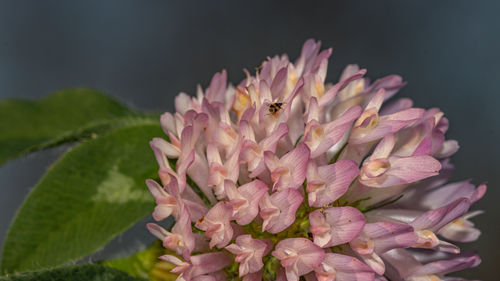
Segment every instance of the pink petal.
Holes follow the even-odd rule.
[[[417,237],[414,232],[413,228],[410,225],[398,223],[380,222],[370,223],[366,224],[363,230],[364,234],[375,242],[375,252],[380,254],[395,248],[406,248],[416,243]]]
[[[175,99],[175,106],[176,112],[178,112],[181,114],[183,114],[190,109],[192,109],[192,101],[190,96],[184,93],[180,93]]]
[[[207,182],[209,174],[209,168],[205,156],[199,153],[195,153],[194,156],[195,156],[192,165],[188,166],[187,173],[194,182],[198,186],[211,202],[212,204],[216,202],[215,198],[210,187],[207,186]]]
[[[329,243],[332,237],[330,232],[332,227],[327,223],[325,218],[323,214],[322,214],[320,210],[315,210],[309,214],[310,230],[313,235],[314,243],[321,247],[322,247]]]
[[[425,264],[413,272],[412,271],[412,275],[436,274],[441,275],[461,270],[478,266],[482,262],[478,255],[472,254],[463,254],[447,260],[441,260]]]
[[[365,107],[365,109],[373,109],[377,112],[379,112],[380,108],[381,107],[384,100],[385,94],[385,89],[381,88],[383,89],[379,89],[369,102]]]
[[[362,263],[357,259],[353,257],[345,255],[337,254],[333,253],[329,253],[325,255],[324,261],[330,264],[336,268],[336,270],[346,272],[372,272],[366,265]]]
[[[171,133],[176,133],[176,122],[175,117],[169,112],[165,112],[167,113],[162,114],[160,118],[160,123],[163,130],[166,135],[168,135]]]
[[[380,112],[380,115],[387,115],[402,111],[410,108],[413,107],[413,102],[411,99],[407,98],[401,98],[396,100],[385,105],[384,106]]]
[[[183,203],[187,208],[191,217],[192,222],[196,221],[206,214],[208,211],[207,207],[202,203],[204,202],[195,202],[185,199],[184,198]]]
[[[366,222],[363,214],[358,210],[352,207],[332,207],[324,211],[326,216],[324,222],[320,216],[319,210],[315,211],[310,214],[311,231],[316,235],[327,234],[330,238],[325,245],[323,239],[319,238],[319,241],[315,236],[315,242],[321,243],[320,247],[330,247],[346,243],[350,241],[358,235],[358,234],[363,228]]]
[[[473,195],[471,199],[470,197],[471,203],[475,203],[475,202],[483,197],[487,189],[486,183],[483,183],[477,187],[476,191]]]
[[[308,39],[304,44],[301,51],[301,55],[300,56],[295,64],[297,72],[301,74],[303,74],[307,73],[314,62],[314,58],[318,53],[321,46],[321,42],[320,41],[316,42],[312,39]]]
[[[316,58],[311,71],[312,73],[316,72],[316,75],[320,77],[322,83],[323,83],[326,77],[326,73],[327,69],[328,59],[331,55],[333,51],[331,47],[320,52]]]
[[[372,270],[366,265],[357,259],[353,257],[339,254],[331,253],[326,253],[324,259],[321,264],[316,271],[316,275],[319,281],[328,280],[327,277],[329,276],[334,277],[330,280],[349,281],[374,281],[374,274]]]
[[[454,154],[459,150],[459,146],[457,141],[455,140],[446,140],[442,145],[438,151],[434,154],[435,157],[440,158],[447,158]]]
[[[202,230],[206,231],[206,236],[211,238],[210,245],[211,249],[215,244],[219,248],[225,247],[229,242],[233,235],[233,230],[230,224],[230,220],[232,219],[233,207],[227,202],[221,201],[211,208],[206,215],[196,222],[196,227]]]
[[[287,279],[290,281],[295,281],[299,280],[299,276],[304,275],[310,272],[321,263],[325,255],[325,251],[308,239],[302,238],[289,238],[281,241],[276,245],[275,249],[272,253],[272,255],[280,260],[283,267],[285,267]]]
[[[289,152],[282,157],[279,162],[280,167],[287,169],[288,173],[284,175],[284,177],[279,183],[275,183],[272,189],[276,189],[280,190],[284,188],[299,188],[305,180],[310,151],[306,144],[300,142],[295,149]],[[273,173],[272,169],[270,173]],[[268,163],[266,160],[266,164]]]
[[[186,207],[181,212],[175,224],[172,229],[172,233],[177,234],[182,242],[183,243],[177,244],[177,248],[171,250],[176,250],[178,254],[182,254],[184,256],[188,256],[192,252],[195,247],[195,238],[192,232],[191,220],[188,212]],[[165,245],[165,239],[164,242]]]
[[[242,200],[242,206],[238,207],[235,205],[233,205],[233,215],[235,219],[239,225],[246,225],[250,223],[257,216],[258,212],[258,205],[261,199],[268,190],[267,186],[263,181],[257,180],[251,182],[243,185],[238,188],[237,189],[235,185],[232,181],[226,180],[225,185],[226,193],[231,203],[234,200]]]
[[[405,85],[406,85],[406,82],[402,82],[402,78],[400,76],[396,75],[388,75],[388,76],[381,78],[377,80],[366,89],[365,92],[376,92],[380,89],[385,89],[386,93],[385,98],[386,100],[393,96],[397,91]]]
[[[421,118],[424,114],[425,110],[420,108],[409,108],[392,114],[386,115],[382,115],[380,118],[380,125],[387,125],[391,127],[391,132],[395,132],[399,130],[409,124]]]
[[[256,272],[247,274],[244,276],[242,281],[262,281],[262,278],[263,274],[262,270]]]
[[[170,168],[167,156],[166,155],[160,148],[158,143],[158,139],[156,138],[149,142],[151,149],[152,149],[155,156],[157,162],[160,168]]]
[[[395,143],[395,138],[393,134],[388,134],[381,140],[374,150],[371,156],[370,155],[370,159],[375,159],[388,158],[390,155],[394,147]]]
[[[340,76],[339,81],[345,80],[347,78],[351,76],[358,71],[359,71],[359,66],[356,64],[348,64],[350,65],[346,65],[342,72]]]
[[[177,206],[176,204],[172,204],[172,201],[171,201],[166,198],[168,200],[162,200],[163,198],[160,198],[157,202],[158,205],[155,208],[152,215],[154,219],[154,220],[159,221],[163,220],[171,215],[177,216]]]
[[[291,225],[295,220],[295,214],[303,199],[302,195],[297,190],[288,188],[284,190],[273,193],[271,196],[265,194],[259,204],[261,210],[259,215],[264,219],[263,226],[263,231],[266,230],[271,233],[277,233],[282,231]]]
[[[361,78],[366,74],[366,69],[362,69],[357,72],[349,77],[343,80],[336,84],[332,87],[320,98],[319,103],[320,106],[324,106],[331,102],[335,97],[339,91],[346,87],[348,84]]]
[[[192,277],[192,281],[217,281],[215,277],[210,275],[202,275],[198,276],[197,276],[193,278]]]
[[[268,246],[268,242],[263,239],[253,239],[250,235],[241,235],[236,238],[236,243],[230,245],[226,247],[226,249],[237,256],[235,261],[240,263],[239,270],[239,277],[243,276],[249,273],[253,273],[257,272],[262,269],[263,265],[262,258],[265,255],[269,252],[271,247]]]
[[[360,182],[365,185],[373,187],[386,187],[415,182],[429,177],[437,175],[441,167],[440,162],[430,156],[424,155],[418,156],[403,157],[395,156],[391,156],[389,159],[389,167],[387,167],[387,171],[376,177],[366,177],[360,176]],[[368,162],[363,164],[363,167],[368,167]]]
[[[386,269],[384,261],[381,258],[377,253],[373,252],[369,254],[359,255],[359,256],[363,262],[369,266],[374,272],[380,275],[384,274]]]
[[[152,194],[155,198],[160,197],[166,197],[170,195],[165,191],[163,187],[159,185],[156,181],[149,179],[148,179],[145,181],[148,188]]]
[[[286,84],[287,80],[288,69],[289,68],[285,67],[279,70],[276,74],[271,84],[270,88],[272,95],[273,99],[277,99],[277,98],[282,91]]]
[[[249,171],[251,171],[251,177],[256,177],[265,170],[265,165],[263,157],[264,157],[263,152],[266,151],[270,151],[274,153],[279,140],[288,133],[288,126],[282,123],[268,136],[261,141],[255,149],[256,153],[253,156],[254,159],[249,158],[247,155],[243,154],[242,157],[245,161],[252,161],[252,168],[249,167]],[[242,153],[246,153],[247,149],[245,149],[245,143],[248,147],[248,141],[244,141],[243,144]]]
[[[356,144],[366,143],[383,138],[387,134],[396,132],[422,117],[425,111],[423,109],[411,108],[399,112],[378,117],[378,115],[374,109],[369,109],[365,112],[373,112],[370,114],[374,114],[377,121],[370,126],[374,127],[362,127],[362,124],[359,124],[360,120],[357,121],[350,138],[350,142]],[[361,116],[365,116],[366,113]]]
[[[153,139],[150,143],[151,146],[165,155],[166,157],[174,159],[174,158],[178,158],[180,154],[180,149],[174,145],[161,138],[153,138]]]
[[[229,265],[233,262],[231,255],[226,252],[212,252],[210,253],[202,254],[189,257],[193,267],[192,276],[197,276],[210,273],[216,272],[224,268]]]
[[[151,234],[152,234],[158,238],[158,239],[162,240],[170,233],[162,227],[154,223],[149,223],[146,225]]]
[[[309,194],[308,200],[310,206],[319,207],[332,203],[345,193],[354,179],[359,173],[358,165],[354,162],[350,160],[340,160],[333,164],[319,167],[317,169],[317,177],[313,175],[315,172],[308,172],[308,180],[306,189]],[[319,189],[315,189],[314,182],[319,182],[325,186]],[[309,169],[314,169],[314,166],[309,165]]]
[[[394,154],[400,156],[404,156],[419,155],[415,153],[416,149],[421,145],[428,146],[432,149],[432,140],[430,137],[435,126],[434,116],[429,118],[420,120],[417,124],[410,127],[402,130],[398,132],[398,147],[396,147]],[[428,144],[420,144],[425,140]],[[423,147],[419,149],[423,151]]]
[[[177,162],[177,169],[178,179],[179,189],[180,193],[183,193],[187,184],[186,179],[187,181],[187,171],[194,161],[195,157],[195,152],[194,150],[190,152],[181,160],[179,159]]]
[[[222,102],[224,101],[225,92],[226,90],[227,78],[227,74],[226,70],[222,70],[222,72],[219,72],[215,74],[212,78],[209,88],[207,88],[205,95],[207,99],[211,102],[215,101]]]
[[[430,137],[425,137],[421,142],[415,149],[412,155],[411,156],[429,155],[432,154],[432,141]]]
[[[146,180],[146,184],[151,192],[155,197],[156,203],[157,205],[153,213],[153,217],[156,221],[160,221],[172,215],[177,219],[179,212],[179,204],[177,199],[173,196],[167,193],[164,188],[159,185],[156,181],[150,180]],[[175,179],[170,183],[174,184]]]
[[[320,110],[316,97],[311,97],[308,104],[307,111],[305,114],[306,117],[307,115],[306,122],[307,123],[308,123],[312,120],[321,121],[320,118]]]
[[[331,241],[326,245],[329,247],[342,244],[348,242],[354,238],[363,228],[366,222],[363,214],[358,210],[354,208],[350,207],[334,207],[325,210],[326,220],[332,227],[331,233],[332,237]]]
[[[189,271],[192,267],[193,266],[189,263],[185,262],[174,256],[170,255],[164,255],[159,257],[159,259],[163,260],[175,266],[170,272],[177,274],[184,275],[184,272]]]
[[[423,265],[415,259],[415,258],[410,252],[404,249],[394,249],[386,253],[382,254],[384,261],[392,270],[385,272],[385,275],[389,278],[393,279],[400,278],[406,278],[410,276],[412,272],[413,272]]]
[[[457,246],[448,242],[440,240],[438,245],[432,249],[443,253],[460,254],[460,248]]]
[[[470,213],[469,213],[460,218],[456,219],[439,230],[439,234],[446,239],[453,241],[460,242],[470,242],[474,241],[478,239],[481,233],[479,229],[475,228],[473,223],[468,220],[469,218],[473,217],[482,213],[482,211],[475,211]]]
[[[436,232],[443,227],[455,219],[465,214],[468,209],[470,205],[470,201],[465,198],[461,198],[447,205],[440,208],[429,211],[421,215],[411,222],[411,225],[417,230],[430,230]]]
[[[276,281],[288,281],[285,271],[285,269],[280,265],[279,264],[276,274]]]
[[[481,185],[476,189],[473,184],[472,185],[468,179],[467,181],[463,181],[454,183],[450,183],[444,186],[430,190],[420,197],[418,199],[419,206],[424,209],[434,209],[448,204],[460,198],[466,198],[470,200],[471,204],[476,201],[476,197],[480,194],[484,194],[485,190],[485,185]]]
[[[324,125],[324,137],[319,144],[319,145],[314,148],[311,148],[311,158],[315,158],[324,153],[339,141],[356,118],[358,118],[361,112],[361,107],[357,106],[351,107],[339,117],[331,122]],[[305,140],[309,146],[308,140],[310,133],[306,132]]]

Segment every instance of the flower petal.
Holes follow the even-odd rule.
[[[314,164],[309,165],[309,170],[317,169],[314,171],[308,171],[307,187],[306,189],[309,194],[308,198],[310,206],[319,207],[332,203],[343,195],[347,190],[352,182],[359,172],[358,166],[354,161],[348,160],[341,160],[333,164],[316,168]]]
[[[469,200],[465,198],[460,198],[449,204],[440,208],[429,211],[421,215],[411,222],[411,225],[417,230],[422,230],[427,229],[437,233],[441,228],[460,216],[464,215],[469,208],[470,204]]]
[[[350,241],[358,235],[358,234],[363,228],[366,222],[363,214],[358,210],[352,207],[332,207],[324,211],[325,215],[325,221],[330,227],[329,233],[331,237],[329,242],[325,245],[322,245],[322,247],[330,247],[346,243]]]
[[[310,272],[321,263],[325,255],[325,251],[308,239],[302,238],[289,238],[281,241],[276,245],[275,249],[272,253],[272,255],[280,260],[283,267],[285,267],[287,279],[290,281],[299,281],[299,276],[304,275]]]

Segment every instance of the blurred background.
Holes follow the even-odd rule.
[[[417,107],[440,107],[451,121],[448,138],[459,140],[461,150],[451,159],[456,166],[455,180],[472,179],[474,183],[489,182],[487,195],[473,207],[487,212],[473,220],[484,231],[480,240],[464,248],[478,251],[484,262],[480,267],[458,274],[469,279],[498,280],[500,228],[500,196],[498,174],[500,130],[499,122],[500,92],[497,86],[500,79],[500,1],[244,1],[123,1],[0,1],[0,98],[39,98],[63,88],[84,87],[96,88],[138,109],[163,112],[173,110],[173,99],[181,90],[194,95],[197,82],[206,87],[212,75],[224,68],[228,70],[230,80],[237,84],[244,76],[242,68],[252,69],[270,55],[286,53],[293,59],[298,56],[303,42],[310,37],[321,40],[325,48],[334,47],[327,80],[335,82],[345,64],[356,63],[369,70],[367,76],[374,79],[389,74],[400,74],[409,83],[397,96],[413,98]],[[57,159],[66,147],[36,153],[8,163],[0,168],[0,242],[4,239],[9,224],[26,195],[51,163]],[[153,240],[142,222],[91,259],[128,252]]]

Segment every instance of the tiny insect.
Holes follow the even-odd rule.
[[[281,110],[284,103],[280,102],[278,102],[270,104],[268,110],[270,114],[274,114],[280,111]]]

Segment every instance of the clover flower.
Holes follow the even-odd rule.
[[[324,83],[331,49],[320,51],[320,42],[309,40],[304,44],[300,57],[292,64],[285,55],[267,58],[253,76],[245,70],[246,78],[235,87],[228,85],[226,71],[215,74],[207,90],[198,89],[196,98],[181,92],[175,100],[176,114],[166,113],[161,117],[161,124],[168,139],[156,138],[150,142],[158,163],[160,183],[148,179],[147,184],[157,203],[152,217],[159,222],[172,215],[176,222],[170,231],[154,223],[148,224],[148,229],[163,242],[164,247],[176,253],[159,257],[173,265],[179,280],[298,280],[302,275],[307,280],[331,281],[336,280],[461,280],[445,274],[478,265],[481,259],[474,254],[461,252],[455,242],[468,242],[476,240],[480,233],[469,220],[480,212],[469,212],[470,206],[484,195],[486,187],[483,183],[476,188],[469,181],[446,184],[453,169],[448,158],[458,150],[457,141],[444,139],[449,123],[439,109],[414,108],[411,100],[405,98],[386,103],[405,84],[399,76],[391,75],[372,82],[364,76],[367,71],[355,65],[346,66],[337,84]]]

